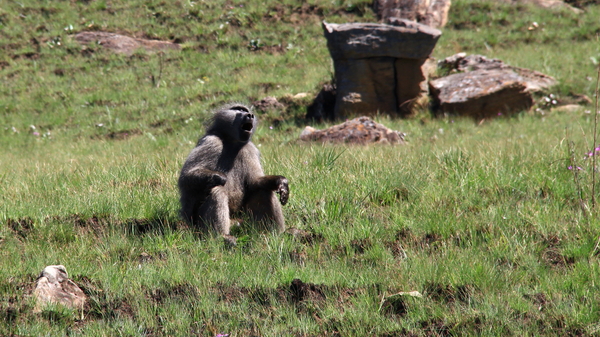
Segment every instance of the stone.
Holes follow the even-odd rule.
[[[572,113],[580,111],[584,111],[585,109],[583,106],[575,104],[566,104],[568,105],[557,106],[551,110],[557,112]]]
[[[441,28],[448,22],[448,14],[451,4],[451,0],[374,0],[373,3],[374,10],[379,20],[386,23],[389,18],[400,18],[415,21],[429,26],[435,28]]]
[[[383,57],[398,58],[421,59],[427,58],[431,54],[442,32],[428,26],[406,20],[394,19],[391,24],[357,23],[336,24],[323,22],[324,33],[330,53],[334,61],[338,59],[357,59]]]
[[[95,43],[100,45],[117,53],[132,55],[137,50],[141,49],[147,52],[156,52],[170,50],[179,50],[182,48],[179,44],[171,42],[136,38],[113,33],[96,31],[84,31],[75,35],[75,40],[81,44],[90,44]]]
[[[82,290],[72,281],[68,277],[66,269],[63,265],[52,265],[44,268],[36,282],[36,287],[34,291],[34,296],[36,300],[36,304],[34,308],[34,312],[41,312],[47,306],[51,304],[58,304],[73,309],[83,310],[84,305],[87,299]]]
[[[557,84],[557,81],[552,77],[533,70],[511,66],[498,59],[489,59],[482,55],[468,55],[465,53],[459,53],[438,62],[439,67],[448,71],[459,71],[461,72],[477,70],[507,70],[518,74],[527,86],[527,91],[534,92],[542,91],[551,87]]]
[[[542,8],[551,9],[559,9],[557,10],[565,9],[569,10],[577,14],[581,14],[585,12],[584,11],[571,5],[564,1],[560,0],[499,0],[503,2],[508,2],[512,4],[520,3],[523,4],[532,4]]]
[[[397,144],[403,144],[404,140],[405,134],[387,128],[381,124],[375,122],[368,117],[363,116],[323,130],[318,130],[309,126],[304,129],[299,138],[304,141],[311,141],[341,143],[359,144],[364,145],[370,143]]]
[[[265,111],[284,109],[285,107],[284,105],[277,100],[277,98],[270,96],[268,96],[260,100],[253,102],[253,106],[258,110],[267,112]]]
[[[497,69],[481,69],[447,76],[429,82],[434,109],[439,114],[465,115],[477,119],[481,119],[503,115],[509,115],[519,111],[528,110],[533,104],[532,94],[527,90],[527,85],[522,77],[511,70]]]
[[[427,60],[441,34],[439,30],[407,20],[393,19],[390,24],[355,23],[343,24],[331,24],[323,22],[324,33],[334,65],[336,84],[336,99],[332,119],[355,115],[373,116],[379,113],[406,116],[412,112],[412,103],[428,90],[424,68]],[[317,110],[316,116],[325,116]]]

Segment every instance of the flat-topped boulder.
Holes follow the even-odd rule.
[[[336,24],[323,22],[324,31],[331,57],[335,60],[340,59],[357,59],[383,57],[417,59],[427,58],[433,50],[437,41],[441,35],[441,31],[428,26],[407,20],[395,19],[389,24],[365,23],[356,23]]]
[[[337,88],[333,119],[359,115],[373,116],[379,113],[389,114],[395,116],[406,116],[411,114],[413,105],[421,96],[427,93],[426,75],[423,67],[441,34],[439,30],[409,20],[393,19],[391,24],[360,23],[334,24],[323,22],[323,29],[334,65]]]
[[[374,10],[379,20],[386,23],[389,18],[398,18],[410,20],[424,24],[434,28],[442,28],[447,22],[448,18],[448,14],[451,4],[451,0],[430,0],[426,1],[406,0],[374,0],[373,3]]]
[[[440,68],[452,71],[464,72],[476,70],[505,70],[518,74],[525,83],[527,87],[527,91],[534,92],[545,90],[557,84],[556,79],[540,72],[528,69],[511,66],[498,59],[491,59],[484,56],[476,54],[468,55],[465,53],[459,53],[443,59],[439,63]]]
[[[480,119],[510,114],[529,109],[534,103],[531,95],[527,90],[527,85],[520,75],[510,70],[494,69],[482,69],[446,76],[429,82],[432,99],[437,113],[469,116],[476,119]]]

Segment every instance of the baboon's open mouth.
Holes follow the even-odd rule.
[[[252,131],[253,126],[254,125],[250,122],[246,123],[243,123],[242,125],[242,129],[245,131]]]

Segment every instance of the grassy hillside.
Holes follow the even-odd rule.
[[[590,202],[592,166],[588,153],[594,150],[592,105],[568,113],[547,108],[482,123],[454,117],[433,119],[424,111],[416,119],[400,120],[382,116],[377,121],[407,134],[407,146],[348,146],[299,143],[305,109],[322,84],[332,78],[332,65],[319,22],[376,21],[369,2],[244,1],[0,1],[0,234],[0,335],[189,336],[451,336],[599,335],[600,222]],[[265,173],[285,175],[290,181],[291,197],[284,209],[287,225],[306,231],[306,236],[274,235],[243,228],[237,231],[239,246],[228,250],[220,239],[200,236],[179,220],[176,182],[181,164],[202,132],[202,124],[210,110],[228,101],[251,102],[267,95],[279,97],[288,108],[258,116],[262,121],[254,140],[261,150]],[[433,56],[440,59],[458,52],[478,53],[553,76],[561,83],[550,92],[563,101],[578,93],[593,98],[600,55],[600,6],[588,5],[583,14],[482,1],[456,0]],[[32,291],[39,271],[51,264],[63,264],[90,299],[83,313],[57,307],[33,314]],[[81,46],[72,39],[75,32],[101,30],[182,43],[182,50],[156,54],[139,51],[130,56],[115,54],[98,46]],[[424,297],[393,294],[418,290]],[[290,95],[306,92],[310,97],[294,100]]]

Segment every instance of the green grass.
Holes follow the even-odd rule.
[[[131,2],[93,0],[65,2],[0,2],[0,174],[0,335],[209,336],[225,333],[235,336],[454,336],[593,335],[600,333],[598,292],[600,223],[595,209],[583,213],[580,198],[590,208],[591,164],[583,155],[593,149],[591,105],[574,112],[526,113],[477,124],[463,118],[433,118],[423,112],[416,119],[399,120],[380,116],[377,121],[408,134],[406,146],[354,146],[307,144],[296,140],[306,123],[302,118],[312,97],[294,102],[285,96],[305,92],[315,96],[322,83],[331,79],[332,66],[319,22],[375,21],[369,1],[297,2]],[[265,173],[285,175],[290,181],[291,197],[284,209],[287,225],[310,233],[305,239],[241,229],[237,230],[239,246],[228,250],[220,239],[200,236],[179,220],[176,182],[180,167],[199,136],[209,111],[227,101],[251,102],[270,94],[288,103],[288,109],[259,115],[262,122],[253,139],[261,151]],[[453,2],[449,22],[433,54],[440,59],[462,51],[499,58],[512,65],[534,69],[556,77],[560,84],[550,91],[561,98],[573,94],[594,96],[600,7],[588,6],[584,14],[464,0]],[[90,299],[83,313],[55,306],[35,315],[32,294],[38,272],[50,264],[65,264],[71,278],[82,287]],[[183,51],[154,54],[115,55],[99,46],[79,47],[69,35],[87,29],[98,29],[177,41],[184,45]],[[394,305],[382,300],[398,291],[422,292],[423,298],[404,297]],[[294,278],[307,283],[304,293],[293,290]],[[568,170],[572,154],[581,171]],[[527,30],[534,20],[545,30]]]

